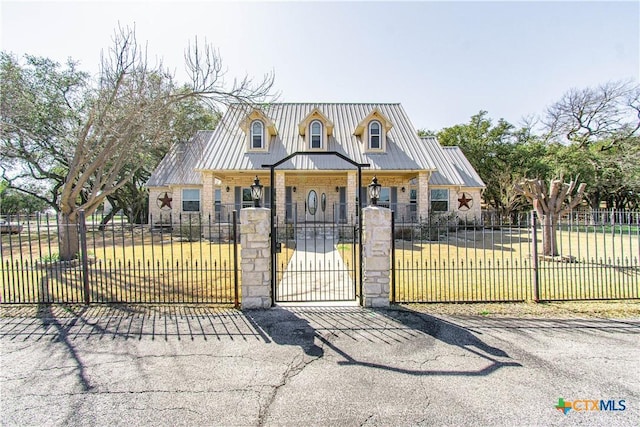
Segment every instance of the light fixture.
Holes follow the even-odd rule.
[[[230,191],[230,187],[228,186],[226,186],[226,192],[228,193]]]
[[[371,183],[368,186],[371,205],[376,206],[379,198],[381,189],[381,185],[379,184],[376,176],[374,176]]]
[[[403,192],[403,194],[406,190],[407,189],[403,186],[402,188],[401,186],[401,192]]]
[[[296,190],[296,186],[293,186],[292,190],[295,194]]]
[[[251,191],[252,197],[254,201],[254,207],[260,207],[260,200],[262,196],[263,185],[261,185],[258,176],[256,176],[254,182],[250,187],[251,187]]]
[[[337,185],[335,188],[336,193],[337,192],[339,192],[339,188]]]

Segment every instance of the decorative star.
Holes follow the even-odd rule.
[[[167,192],[165,192],[163,197],[158,197],[158,201],[162,204],[160,204],[160,209],[166,207],[170,209],[173,207],[171,205],[172,199],[173,198],[169,196]]]
[[[458,209],[462,209],[463,207],[470,210],[473,199],[471,198],[467,198],[467,197],[466,193],[462,193],[461,197],[457,199],[459,203],[459,205]]]

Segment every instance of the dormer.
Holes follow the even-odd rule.
[[[246,138],[246,152],[268,152],[270,139],[278,133],[272,121],[260,110],[254,109],[240,124],[241,129],[245,132]]]
[[[318,108],[314,108],[298,125],[300,135],[304,138],[306,151],[327,151],[328,145],[328,139],[333,133],[333,124]]]
[[[360,137],[361,141],[365,146],[363,151],[374,153],[381,153],[386,152],[386,135],[393,126],[390,120],[379,111],[378,108],[374,108],[358,125],[354,132],[355,137]]]

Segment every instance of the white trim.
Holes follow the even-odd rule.
[[[264,141],[265,137],[265,131],[264,133],[265,128],[264,124],[262,120],[256,119],[251,122],[250,127],[250,148],[253,150],[259,150],[264,149],[265,145]],[[260,140],[261,144],[260,147],[255,147],[254,144],[254,136],[258,136],[254,134],[254,125],[256,124],[260,124]]]
[[[321,121],[316,119],[312,121],[309,125],[309,145],[310,149],[322,149],[324,145],[323,143],[324,137],[323,133],[324,129],[324,125]],[[313,140],[314,136],[318,136],[320,139],[320,143],[319,147],[314,147],[313,144]],[[318,124],[320,128],[319,130],[319,134],[317,135],[313,133],[313,127],[316,123]]]
[[[383,146],[382,141],[382,124],[377,120],[373,120],[369,122],[367,135],[368,133],[368,146],[369,150],[382,150]],[[372,127],[373,123],[378,125],[378,132],[376,136],[378,137],[378,147],[372,147],[372,137],[374,136],[372,133]]]

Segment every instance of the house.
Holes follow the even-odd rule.
[[[158,166],[148,181],[151,222],[185,215],[200,214],[212,221],[228,222],[232,211],[253,205],[250,187],[257,175],[264,186],[263,205],[271,206],[271,187],[275,186],[276,215],[279,221],[298,222],[350,222],[356,217],[359,197],[368,204],[366,187],[375,175],[382,186],[379,204],[394,209],[397,218],[407,221],[416,221],[433,213],[451,212],[463,219],[479,218],[481,193],[485,185],[458,147],[441,147],[434,137],[420,137],[401,105],[397,103],[276,103],[253,107],[238,104],[230,106],[215,131],[199,131],[190,141],[175,144]],[[272,184],[270,166],[288,157],[292,157],[275,167]],[[363,165],[360,188],[358,192],[358,164]]]

